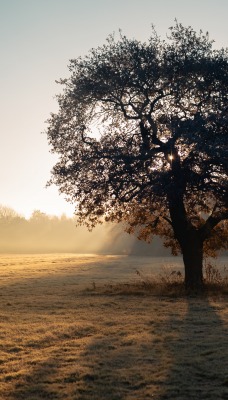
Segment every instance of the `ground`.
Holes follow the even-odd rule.
[[[214,295],[207,297],[165,296],[137,290],[129,290],[130,286],[118,285],[118,281],[128,279],[128,285],[133,285],[135,280],[140,279],[130,268],[130,259],[126,257],[82,256],[68,255],[10,255],[1,255],[0,263],[0,400],[39,400],[54,399],[77,400],[140,400],[148,399],[165,400],[196,400],[201,399],[212,400],[228,399],[228,319],[227,296]]]

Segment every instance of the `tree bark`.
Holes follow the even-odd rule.
[[[194,291],[203,291],[203,241],[201,232],[195,227],[191,223],[188,219],[184,205],[183,196],[176,191],[177,192],[170,196],[169,206],[170,214],[171,219],[175,237],[178,241],[180,245],[182,251],[185,270],[185,286],[187,290]]]
[[[185,270],[185,286],[187,290],[196,291],[202,291],[203,287],[203,242],[200,238],[198,232],[195,230],[193,230],[187,234],[186,234],[181,246],[182,250],[184,264]]]

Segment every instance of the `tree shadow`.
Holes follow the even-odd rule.
[[[197,400],[199,399],[212,400],[228,399],[228,379],[227,375],[228,369],[228,332],[227,327],[218,315],[217,311],[216,304],[212,305],[207,297],[198,299],[189,298],[188,305],[188,310],[184,320],[175,327],[178,333],[178,339],[165,344],[173,359],[173,364],[168,374],[163,393],[158,400],[166,400],[170,399],[181,400]]]
[[[228,336],[227,328],[218,314],[220,306],[224,310],[223,304],[210,301],[206,298],[174,299],[170,298],[136,297],[132,298],[121,296],[112,297],[100,296],[86,316],[92,316],[94,327],[85,328],[83,324],[79,330],[76,322],[74,327],[55,336],[50,344],[51,351],[45,361],[31,365],[30,373],[23,375],[12,388],[7,399],[40,400],[45,399],[86,400],[145,400],[149,399],[162,400],[223,400],[228,399],[228,380],[226,375],[228,364]],[[99,331],[95,323],[101,319]],[[110,314],[115,313],[115,318]],[[104,311],[106,316],[102,317]]]
[[[138,336],[137,342],[115,336],[93,341],[87,349],[85,356],[90,355],[92,362],[92,367],[85,377],[84,384],[80,389],[80,396],[76,399],[85,400],[91,399],[96,400],[154,399],[159,400],[223,400],[228,399],[228,380],[226,374],[228,370],[228,333],[227,328],[217,313],[216,305],[211,305],[207,298],[190,298],[187,303],[187,312],[184,319],[180,320],[180,315],[175,319],[175,307],[178,306],[178,301],[173,304],[173,315],[157,327],[161,337],[154,340],[150,336],[150,340],[145,341]]]

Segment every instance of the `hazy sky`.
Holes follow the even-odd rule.
[[[150,34],[151,24],[155,25],[159,32],[163,37],[176,18],[185,25],[190,25],[197,30],[209,31],[211,38],[215,40],[215,47],[228,47],[228,26],[227,22],[228,8],[228,0],[83,0],[0,0],[0,27],[1,49],[0,78],[0,204],[8,205],[28,217],[35,208],[50,214],[72,213],[74,208],[65,201],[63,196],[59,196],[57,188],[45,189],[45,185],[50,176],[51,167],[55,161],[54,156],[50,154],[45,134],[41,134],[45,129],[45,123],[50,113],[58,109],[54,96],[61,90],[54,80],[67,77],[69,60],[87,53],[90,48],[102,45],[109,34],[121,28],[124,34],[145,41]]]

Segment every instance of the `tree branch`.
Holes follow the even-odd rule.
[[[224,210],[226,211],[219,213],[221,214],[215,215],[213,217],[213,212],[212,213],[207,220],[200,230],[200,234],[203,241],[207,239],[211,236],[212,230],[223,220],[228,220],[228,210]],[[215,210],[215,208],[214,206],[214,211]]]

